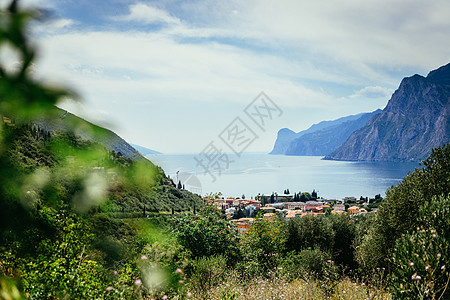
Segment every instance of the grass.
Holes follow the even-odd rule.
[[[261,279],[254,279],[247,281],[243,281],[237,276],[230,276],[222,283],[209,289],[207,293],[191,292],[187,294],[187,299],[234,299],[238,300],[277,299],[297,299],[332,300],[381,299],[392,299],[391,295],[383,289],[375,287],[370,287],[362,283],[353,282],[348,277],[332,284],[326,284],[320,281],[312,280],[305,281],[303,280],[297,280],[289,281],[283,278]]]

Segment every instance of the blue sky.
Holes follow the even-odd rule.
[[[225,1],[180,1],[176,0],[146,1],[114,0],[107,1],[67,0],[23,0],[23,5],[44,7],[52,12],[52,18],[43,23],[33,24],[32,33],[41,53],[35,67],[35,75],[42,80],[65,84],[80,93],[80,99],[66,101],[61,106],[83,117],[109,127],[128,141],[166,153],[197,153],[218,136],[229,123],[239,116],[245,117],[243,110],[263,90],[283,111],[283,115],[270,121],[247,151],[271,151],[278,129],[286,127],[299,132],[314,123],[384,107],[403,77],[417,73],[422,75],[450,61],[450,2],[434,0],[425,2],[416,0],[341,1],[269,1],[265,0]],[[0,0],[3,7],[8,1]]]

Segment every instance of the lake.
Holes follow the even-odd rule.
[[[233,154],[228,153],[229,161],[228,168],[222,160],[222,168],[210,168],[210,173],[205,174],[204,170],[195,159],[200,154],[169,154],[147,155],[146,157],[157,165],[161,166],[168,175],[177,182],[180,180],[188,190],[204,195],[211,192],[222,192],[223,196],[240,197],[244,194],[248,198],[253,197],[259,193],[269,195],[274,191],[281,195],[286,188],[292,193],[297,192],[310,192],[314,189],[318,192],[318,196],[331,199],[338,199],[347,196],[361,197],[373,197],[377,194],[384,196],[387,188],[398,183],[410,171],[420,165],[414,162],[356,162],[323,160],[318,156],[293,156],[271,155],[263,153],[244,153],[239,157]]]

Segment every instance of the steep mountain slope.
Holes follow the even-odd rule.
[[[285,154],[286,151],[291,141],[296,138],[297,134],[298,135],[302,136],[304,131],[297,133],[287,128],[283,128],[278,131],[277,136],[273,149],[269,154]]]
[[[296,155],[325,155],[331,152],[343,143],[350,133],[363,126],[374,112],[372,113],[363,113],[344,117],[330,121],[323,121],[313,125],[306,130],[296,133],[287,128],[279,130],[275,144],[271,154]],[[336,140],[336,133],[338,137]],[[338,127],[342,125],[344,127]]]
[[[141,154],[144,156],[151,154],[160,154],[162,153],[151,149],[149,149],[145,147],[130,143],[129,144]]]
[[[353,133],[342,146],[324,159],[344,160],[389,161],[413,160],[417,161],[425,159],[431,152],[432,148],[440,146],[450,141],[450,122],[449,118],[450,108],[450,63],[429,73],[427,77],[416,75],[403,79],[399,87],[390,99],[388,104],[381,114],[374,117],[362,128]]]
[[[362,114],[358,119],[346,121],[341,124],[329,127],[310,133],[305,134],[291,141],[285,153],[286,155],[323,156],[328,154],[335,150],[346,141],[347,138],[356,130],[362,127],[375,115],[381,113],[380,109],[371,113]]]
[[[135,159],[143,158],[141,154],[123,139],[110,130],[104,128],[93,124],[66,111],[56,107],[48,114],[49,117],[38,119],[33,122],[41,128],[50,132],[57,130],[65,130],[72,131],[84,139],[101,144],[110,151],[120,152],[124,156],[128,158]]]

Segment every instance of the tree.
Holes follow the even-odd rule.
[[[244,218],[245,216],[245,214],[241,207],[240,207],[236,210],[235,211],[233,215],[233,219],[237,219]]]
[[[223,254],[230,261],[235,261],[238,257],[238,250],[237,246],[238,236],[237,228],[232,224],[223,218],[219,210],[215,207],[211,205],[205,205],[197,215],[179,215],[173,219],[172,227],[172,231],[177,237],[181,245],[185,247],[191,254],[193,258]]]
[[[259,213],[257,217],[253,222],[249,230],[242,235],[240,246],[244,264],[245,272],[251,276],[259,276],[262,274],[267,274],[267,271],[273,269],[278,264],[281,259],[281,255],[284,250],[285,240],[284,225],[279,221],[272,222],[266,219],[263,219]]]
[[[261,206],[265,206],[268,202],[268,197],[264,195],[261,195],[263,196],[259,196],[261,197],[259,198],[261,202]]]
[[[323,251],[331,251],[334,243],[334,232],[332,227],[325,217],[308,215],[303,217],[290,220],[287,226],[287,230],[286,249],[289,251],[299,251],[310,248],[319,248]]]
[[[312,193],[311,194],[311,199],[315,199],[313,200],[317,199],[317,192],[313,189]]]
[[[434,149],[429,157],[421,163],[422,167],[416,169],[405,177],[398,185],[387,190],[385,200],[379,208],[373,230],[369,231],[367,235],[357,247],[357,256],[360,264],[365,265],[370,268],[386,266],[390,270],[390,263],[388,259],[393,250],[397,240],[404,234],[416,231],[420,224],[417,220],[419,216],[419,212],[421,207],[428,204],[434,197],[445,196],[449,195],[450,187],[450,143],[438,148]],[[375,256],[373,250],[377,251]],[[367,261],[372,261],[368,265]]]
[[[311,194],[308,193],[308,192],[304,192],[300,195],[299,200],[299,201],[304,202],[311,200]]]
[[[433,197],[430,202],[425,203],[419,210],[419,230],[411,231],[402,235],[396,242],[390,260],[393,265],[392,280],[391,288],[395,296],[399,298],[409,298],[448,299],[450,296],[450,292],[447,287],[450,279],[450,274],[447,270],[450,259],[450,220],[448,217],[450,213],[450,195],[445,196]]]

